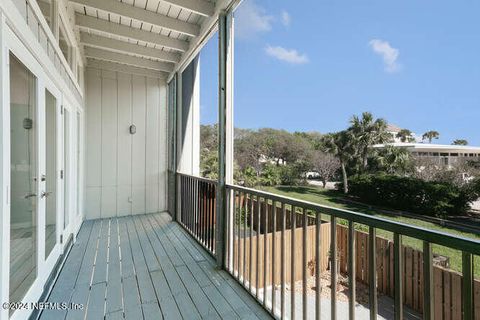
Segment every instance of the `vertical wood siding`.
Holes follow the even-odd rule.
[[[101,218],[158,212],[166,209],[166,125],[166,85],[164,80],[89,68],[86,79],[86,153],[87,173],[85,206],[87,219]],[[136,133],[132,136],[128,129],[133,123],[136,127]]]

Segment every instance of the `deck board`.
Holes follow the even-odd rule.
[[[126,319],[132,320],[157,319],[257,319],[270,318],[267,312],[252,299],[245,290],[234,282],[227,273],[216,268],[214,259],[165,213],[85,221],[50,295],[48,302],[65,302],[80,303],[84,305],[83,310],[56,311],[52,310],[44,311],[41,315],[41,319]]]

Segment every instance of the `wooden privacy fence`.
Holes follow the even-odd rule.
[[[242,233],[240,238],[236,237],[234,243],[238,255],[233,257],[234,266],[234,270],[238,270],[240,275],[248,282],[252,282],[252,286],[256,286],[258,274],[258,287],[263,288],[265,284],[264,273],[265,262],[266,264],[266,286],[272,285],[272,267],[275,263],[275,272],[274,285],[281,285],[281,249],[282,241],[281,232],[275,232],[275,258],[272,254],[273,242],[273,233],[267,233],[265,242],[265,234],[259,234],[257,236],[242,238]],[[285,282],[291,284],[291,267],[292,251],[296,262],[295,275],[295,281],[302,280],[302,267],[303,233],[302,228],[296,228],[295,233],[295,247],[293,252],[291,244],[292,230],[285,230]],[[307,260],[310,265],[307,268],[309,277],[314,275],[315,267],[315,238],[316,226],[307,226]],[[322,243],[330,243],[330,223],[325,223],[321,225],[321,239]],[[325,258],[321,260],[321,271],[327,270],[328,264],[328,258]],[[321,257],[328,257],[328,256],[329,246],[322,246],[321,251]],[[267,250],[267,257],[265,257],[265,243]],[[245,263],[242,261],[245,252]],[[258,261],[257,258],[257,247],[258,249]],[[250,257],[250,251],[253,253]]]
[[[434,279],[434,311],[435,319],[446,320],[453,320],[462,319],[462,274],[434,265],[433,269]],[[404,276],[403,288],[403,300],[405,305],[420,313],[423,311],[423,252],[407,246],[402,246],[404,264],[402,268]],[[394,281],[394,248],[393,241],[376,236],[377,291],[393,298],[395,290]],[[355,231],[356,257],[356,280],[368,285],[369,281],[368,249],[369,234],[361,231]],[[348,228],[340,225],[337,228],[337,241],[340,270],[343,274],[348,274]],[[474,280],[475,319],[480,320],[480,280]]]
[[[235,252],[233,259],[234,270],[238,270],[240,276],[254,288],[257,284],[259,288],[271,285],[273,279],[275,285],[281,285],[281,253],[282,239],[279,218],[276,225],[275,238],[273,235],[273,206],[268,204],[268,210],[260,208],[260,228],[257,227],[257,210],[256,201],[247,200],[249,207],[247,211],[253,209],[251,216],[244,217],[247,228],[240,228],[236,227],[234,240]],[[462,275],[452,270],[434,266],[434,309],[435,319],[446,320],[462,319]],[[403,298],[404,304],[419,313],[423,312],[423,252],[403,245]],[[394,298],[395,289],[394,282],[394,246],[393,241],[376,236],[377,288],[379,293]],[[296,214],[297,226],[295,230],[295,248],[291,248],[292,226],[290,210],[287,210],[286,228],[284,232],[285,242],[285,282],[291,284],[291,261],[293,252],[296,265],[294,282],[302,280],[302,269],[303,231],[301,226],[302,216],[301,212]],[[356,281],[369,285],[369,266],[368,262],[369,246],[369,234],[361,231],[355,231],[356,259]],[[348,275],[348,227],[341,225],[337,225],[337,263],[342,274]],[[315,236],[316,230],[315,217],[309,217],[307,225],[307,266],[308,278],[315,275]],[[329,265],[330,239],[330,223],[323,222],[321,226],[321,272],[327,271]],[[480,280],[474,280],[475,319],[480,320]],[[275,257],[272,256],[273,238],[275,239]],[[249,228],[251,222],[254,234],[250,237]],[[272,267],[276,265],[274,278],[272,279]],[[265,236],[265,225],[269,227]],[[266,275],[266,284],[264,277],[264,271]],[[266,247],[267,257],[264,256]],[[279,217],[279,208],[276,215]],[[267,211],[267,219],[264,218]]]

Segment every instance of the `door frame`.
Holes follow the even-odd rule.
[[[6,193],[1,204],[2,208],[0,215],[1,220],[0,257],[0,280],[2,284],[0,291],[0,298],[2,302],[9,302],[10,260],[10,217],[11,213],[10,188],[11,184],[10,177],[11,173],[10,156],[11,141],[10,128],[10,52],[35,76],[35,91],[36,95],[35,106],[37,124],[36,129],[36,174],[38,180],[45,171],[45,142],[45,90],[49,90],[56,99],[56,111],[58,120],[62,98],[61,92],[43,70],[39,63],[5,22],[5,17],[2,15],[0,31],[0,54],[1,88],[3,92],[1,125],[2,131],[1,150],[3,155],[2,160],[2,172],[3,182],[2,189]],[[37,181],[36,191],[37,195],[36,222],[36,277],[31,286],[27,291],[22,301],[27,302],[34,302],[39,300],[44,290],[44,285],[49,277],[61,253],[60,240],[60,233],[57,232],[57,243],[49,256],[45,261],[45,212],[46,200],[40,196],[45,189],[45,182]],[[27,319],[33,310],[24,309],[15,311],[9,319]],[[58,161],[63,148],[58,148],[61,130],[57,130],[56,139],[57,146],[56,155]],[[60,225],[59,217],[61,209],[58,205],[62,198],[57,191],[57,226]],[[9,311],[2,308],[0,312],[0,318],[9,318]],[[56,178],[57,188],[59,187],[60,179]],[[57,169],[61,162],[57,162]]]

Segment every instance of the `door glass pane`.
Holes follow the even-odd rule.
[[[64,230],[68,226],[69,222],[69,179],[70,181],[69,172],[69,154],[68,150],[69,146],[69,113],[65,108],[63,113],[64,121]]]
[[[56,204],[57,194],[56,189],[57,175],[56,142],[57,123],[56,122],[56,98],[46,89],[45,103],[46,107],[46,196],[46,214],[45,237],[45,255],[46,259],[56,244],[56,216],[57,208]]]
[[[36,80],[33,74],[14,56],[10,53],[10,93],[11,157],[11,176],[10,247],[10,301],[16,302],[21,300],[36,278],[37,269],[36,262],[36,239],[37,227],[36,223],[37,201],[37,183],[36,175],[37,159],[36,132],[37,128],[36,117],[36,97],[35,92]]]

